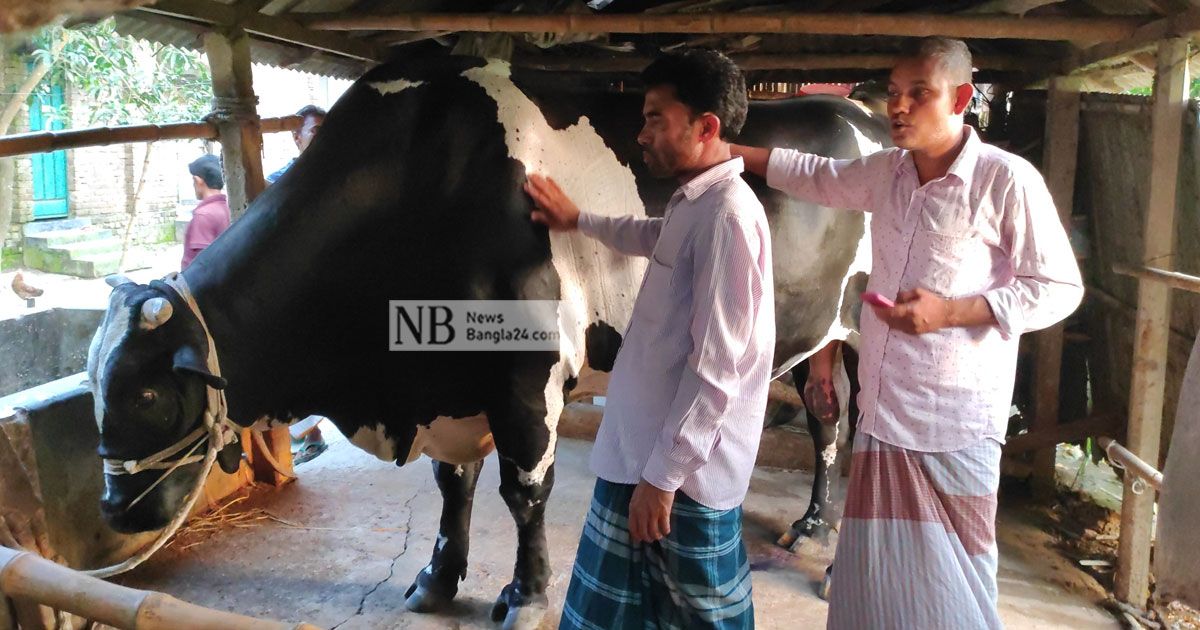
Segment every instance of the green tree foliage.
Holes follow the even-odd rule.
[[[1189,98],[1195,99],[1200,98],[1200,77],[1192,80],[1189,90]],[[1129,90],[1128,94],[1143,96],[1152,96],[1152,88],[1148,87],[1143,88],[1136,88]]]
[[[87,126],[177,122],[199,120],[210,110],[212,95],[209,69],[200,53],[169,46],[149,43],[117,34],[112,18],[95,23],[72,28],[48,27],[36,36],[30,62],[46,62],[51,70],[35,90],[45,94],[54,83],[69,86],[83,99],[76,105],[87,113]],[[57,40],[61,40],[61,49],[54,53]],[[67,117],[69,112],[60,110],[59,116]]]

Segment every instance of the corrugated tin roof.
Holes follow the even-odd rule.
[[[365,72],[368,65],[364,62],[301,47],[265,41],[254,37],[251,44],[251,54],[253,62],[318,75],[349,79],[355,79]],[[202,34],[208,30],[205,26],[146,13],[135,12],[115,15],[115,27],[118,33],[146,41],[188,49],[203,51]]]

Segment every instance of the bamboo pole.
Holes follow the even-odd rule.
[[[868,14],[854,13],[672,14],[555,14],[551,15],[419,13],[357,15],[329,14],[306,18],[305,22],[310,29],[337,31],[397,31],[410,32],[433,31],[531,33],[614,33],[637,34],[660,33],[696,34],[757,33],[790,34],[930,36],[988,39],[1006,38],[1035,40],[1097,42],[1117,41],[1132,35],[1145,21],[1139,18],[1113,17],[1080,18],[1048,17],[1025,18],[1007,15]]]
[[[187,603],[162,593],[132,589],[87,576],[30,553],[0,547],[0,593],[17,600],[30,601],[74,614],[100,623],[131,630],[286,630],[316,630],[315,626],[303,623],[292,626],[279,622],[256,619],[232,613],[213,610]]]
[[[16,156],[88,147],[139,142],[155,142],[163,140],[199,139],[217,140],[218,134],[215,125],[205,122],[185,122],[159,125],[136,125],[27,133],[0,136],[0,157]],[[264,133],[292,131],[300,128],[302,121],[297,115],[263,120],[262,128]]]
[[[1143,264],[1159,264],[1169,268],[1173,265],[1178,173],[1182,148],[1182,125],[1187,108],[1189,79],[1188,60],[1189,39],[1177,38],[1159,43],[1151,133],[1151,177],[1154,183],[1150,187],[1143,232]],[[1138,306],[1130,387],[1128,439],[1130,451],[1145,461],[1157,462],[1159,458],[1164,400],[1171,303],[1170,287],[1162,283],[1139,281]],[[1116,599],[1143,608],[1149,597],[1150,558],[1153,539],[1153,515],[1155,496],[1133,492],[1133,478],[1125,478],[1115,590]]]

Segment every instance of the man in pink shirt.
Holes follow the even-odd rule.
[[[558,230],[576,229],[618,251],[650,259],[611,377],[604,415],[592,453],[591,466],[598,477],[564,604],[560,629],[745,628],[754,625],[749,562],[741,536],[741,508],[754,465],[765,407],[775,337],[770,233],[762,206],[742,177],[742,160],[730,156],[727,141],[739,132],[748,110],[744,78],[732,60],[712,50],[696,50],[659,59],[645,69],[644,126],[638,137],[650,173],[680,182],[662,218],[606,217],[580,211],[551,180],[532,175],[526,188],[539,208],[532,217]]]
[[[194,210],[185,234],[184,245],[184,252],[181,263],[181,270],[186,270],[198,254],[212,243],[230,224],[230,212],[226,196],[222,191],[224,185],[220,159],[214,155],[204,155],[189,164],[188,169],[192,176],[195,193],[200,202]]]
[[[859,423],[839,544],[833,567],[828,626],[832,628],[998,628],[995,523],[1000,458],[1014,383],[1019,335],[1060,322],[1076,309],[1083,295],[1082,280],[1067,237],[1042,176],[1027,161],[982,142],[962,118],[972,96],[970,52],[962,41],[931,37],[915,43],[891,71],[888,110],[895,147],[857,160],[835,160],[787,150],[732,147],[733,154],[744,156],[748,170],[765,175],[769,185],[800,198],[831,207],[870,211],[873,264],[868,290],[895,299],[896,306],[864,309],[861,325]]]

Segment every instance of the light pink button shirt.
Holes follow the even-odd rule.
[[[946,329],[915,337],[889,328],[868,308],[863,308],[859,373],[862,389],[859,400],[863,415],[858,429],[888,444],[919,451],[940,452],[962,449],[987,437],[1003,442],[1010,409],[1020,335],[1061,321],[1075,310],[1084,295],[1080,273],[1063,226],[1041,175],[1026,160],[980,141],[969,126],[967,142],[947,175],[920,186],[912,158],[906,150],[890,149],[857,160],[834,160],[789,150],[773,150],[767,172],[769,185],[796,197],[830,207],[871,211],[873,268],[867,288],[889,297],[920,287],[949,298],[983,295],[1000,326]]]
[[[763,207],[741,176],[744,165],[739,157],[713,167],[681,186],[674,194],[662,219],[608,218],[584,213],[580,218],[580,230],[620,252],[650,258],[610,380],[604,415],[591,456],[592,469],[599,477],[614,483],[635,484],[644,479],[662,490],[680,490],[703,505],[716,509],[729,509],[743,503],[755,459],[766,405],[775,334],[770,238]]]

